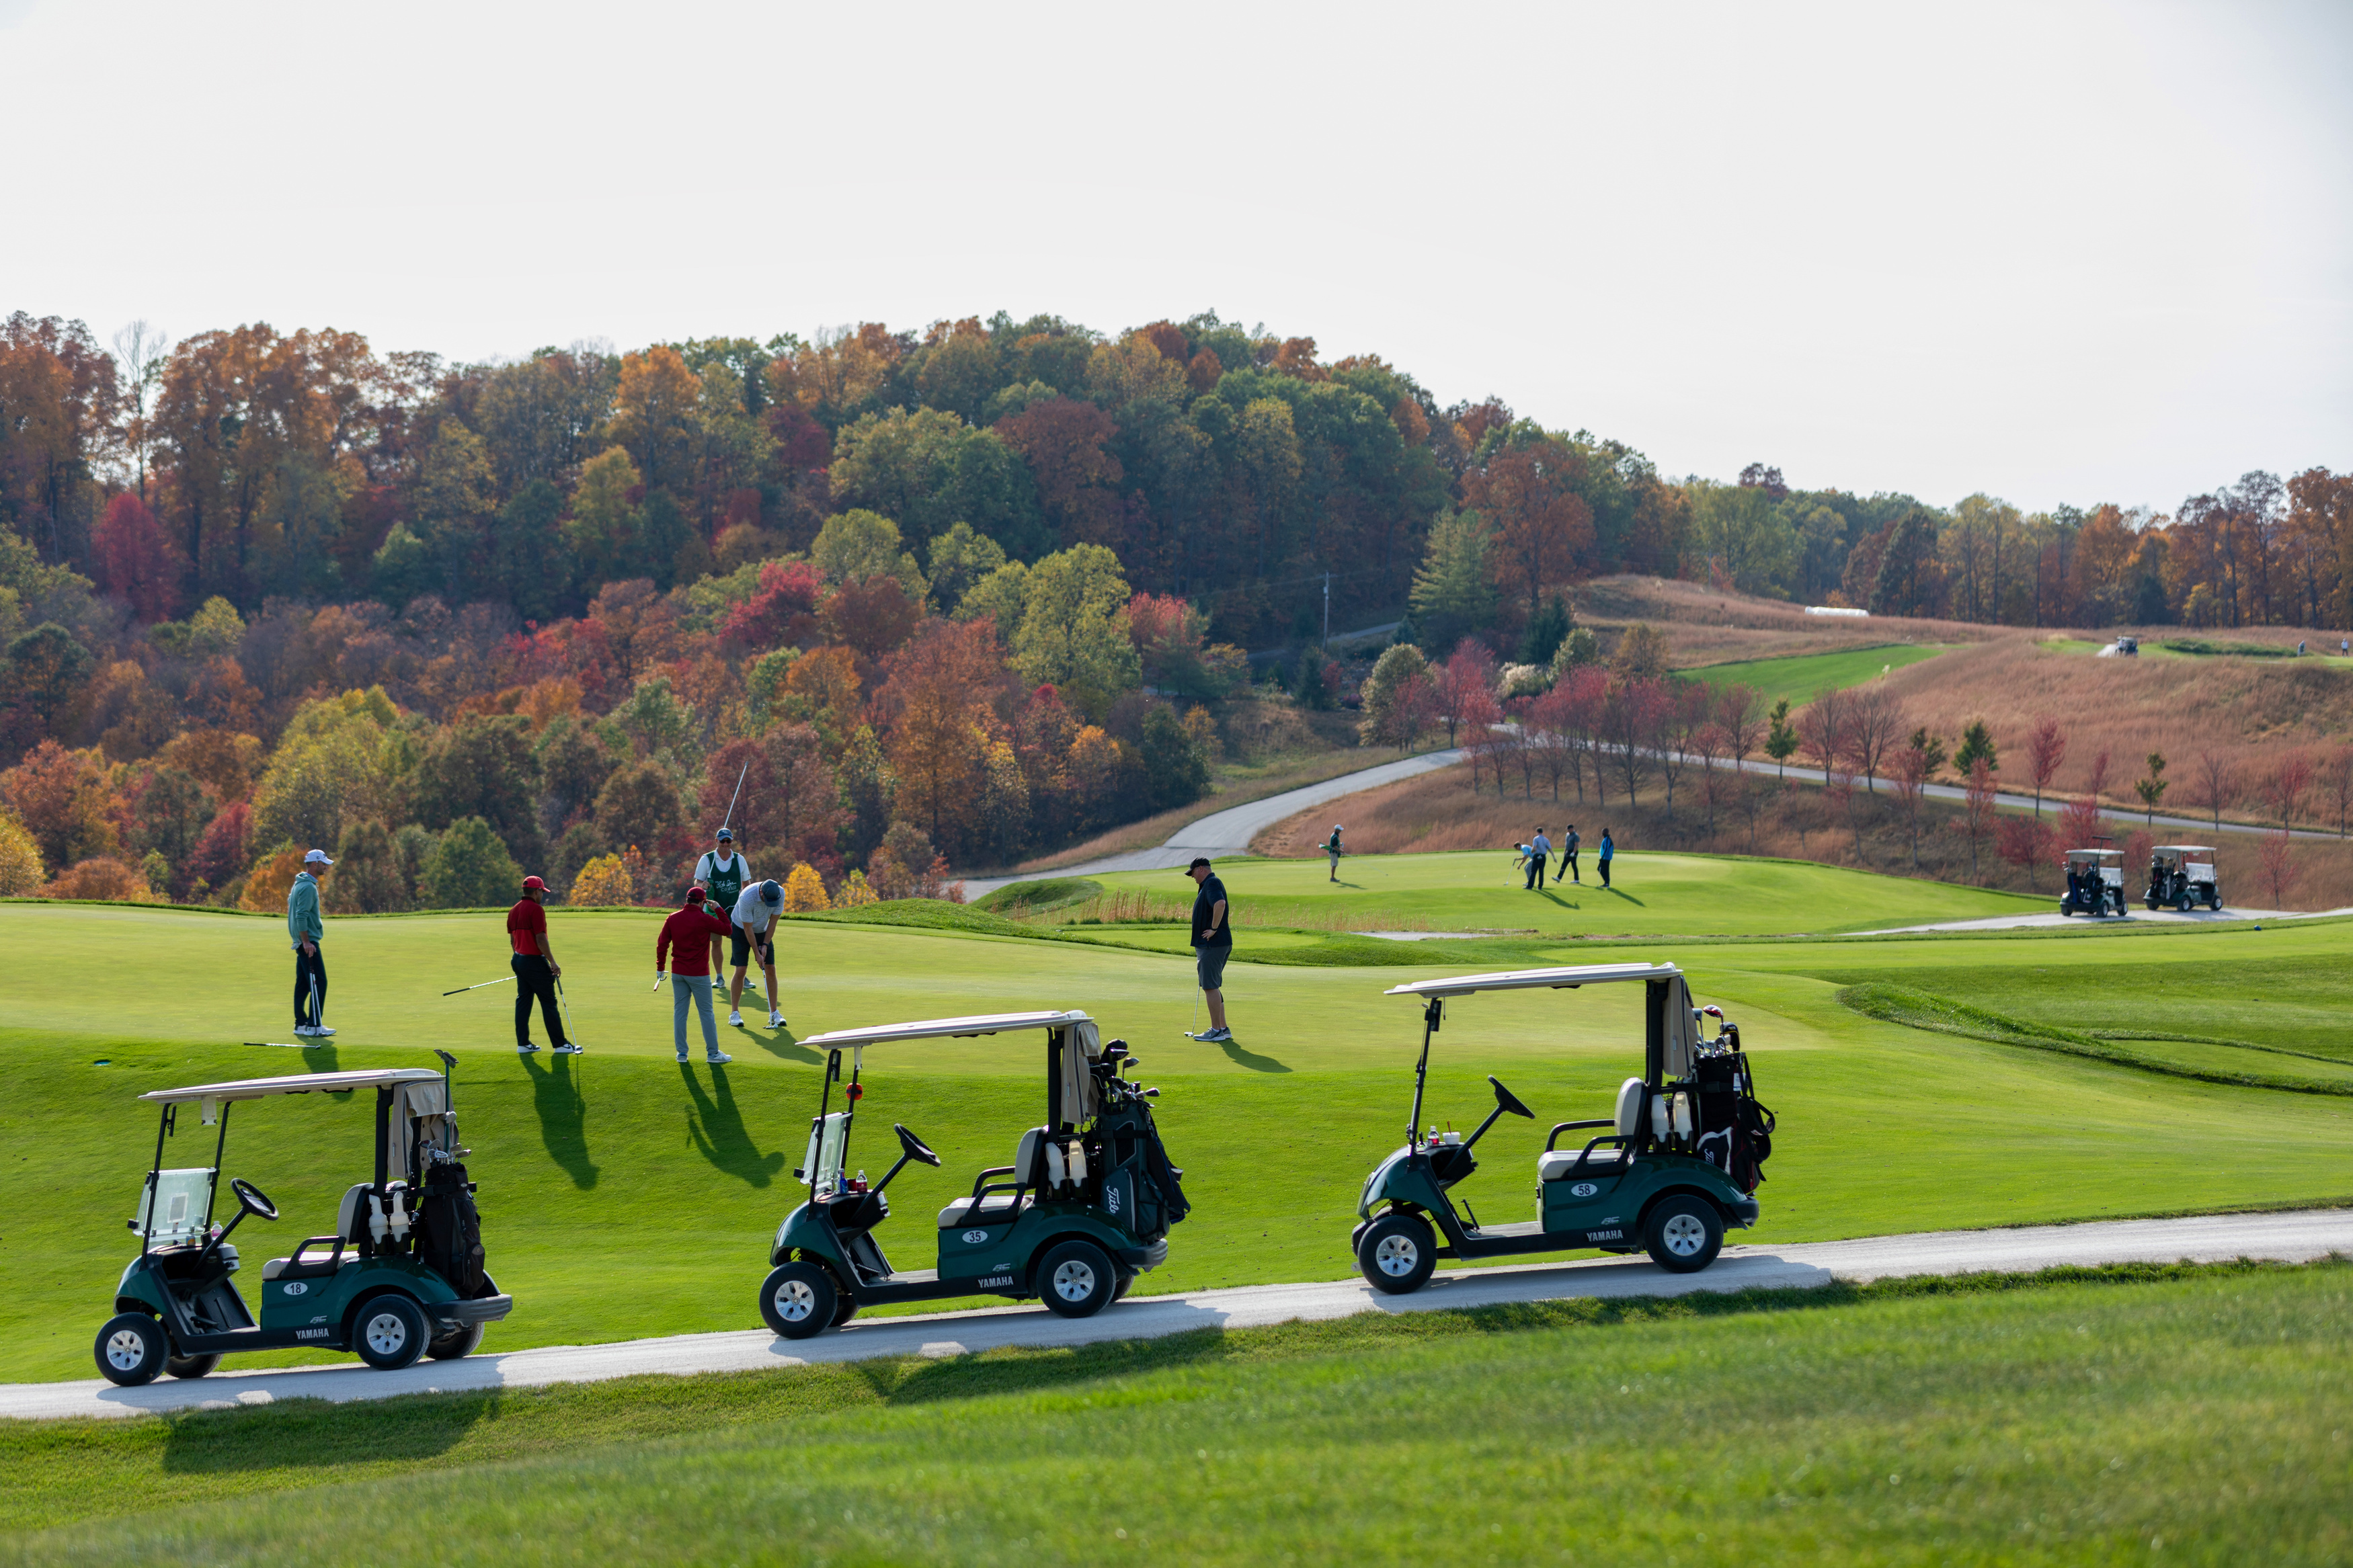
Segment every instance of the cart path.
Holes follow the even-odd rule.
[[[1123,871],[1183,868],[1197,855],[1242,855],[1258,833],[1299,812],[1320,804],[1419,775],[1460,762],[1465,754],[1461,750],[1442,750],[1408,757],[1252,801],[1203,816],[1177,829],[1163,845],[1050,870],[1000,878],[966,879],[967,897],[977,899],[1015,882]]]
[[[2314,911],[2291,911],[2228,908],[2219,911],[2201,910],[2182,911],[2129,907],[2121,920],[2124,924],[2256,922],[2327,918],[2353,914],[2353,906]],[[1877,930],[1854,933],[1858,935],[1886,935],[1922,932],[1987,931],[2067,926],[2088,929],[2102,927],[2118,920],[2114,916],[2066,916],[2053,911],[2035,914],[2001,916]]]
[[[375,1372],[354,1363],[286,1371],[222,1372],[195,1383],[165,1378],[139,1389],[120,1389],[101,1380],[0,1385],[0,1418],[120,1416],[197,1407],[224,1408],[304,1397],[343,1402],[421,1393],[477,1391],[645,1375],[754,1371],[910,1354],[944,1357],[1009,1347],[1039,1349],[1337,1318],[1366,1311],[1424,1311],[1580,1297],[1620,1298],[1800,1287],[1912,1275],[2033,1270],[2053,1266],[2261,1258],[2297,1262],[2353,1251],[2353,1208],[1892,1236],[1785,1247],[1728,1245],[1715,1266],[1697,1275],[1669,1275],[1644,1258],[1610,1258],[1442,1272],[1411,1297],[1383,1297],[1359,1279],[1317,1283],[1246,1287],[1125,1300],[1088,1320],[1066,1321],[1031,1304],[860,1321],[806,1342],[786,1342],[760,1330],[481,1354],[453,1363],[423,1362],[398,1373]],[[756,1270],[745,1269],[738,1281],[749,1315]]]

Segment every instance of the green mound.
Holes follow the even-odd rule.
[[[905,929],[1034,939],[1044,933],[987,910],[931,899],[905,899],[795,916],[794,920],[839,924],[900,927]]]
[[[1797,707],[1826,689],[1843,689],[1876,679],[1884,671],[1931,658],[1947,650],[1941,647],[1898,644],[1846,649],[1829,653],[1730,662],[1695,668],[1681,673],[1715,686],[1746,684],[1757,690],[1767,706],[1785,698]]]
[[[1012,883],[980,899],[971,907],[1013,916],[1039,915],[1082,904],[1102,891],[1102,883],[1086,878],[1055,878]]]

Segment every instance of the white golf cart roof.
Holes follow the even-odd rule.
[[[331,1092],[408,1083],[439,1082],[443,1075],[429,1068],[367,1069],[296,1075],[233,1081],[153,1091],[140,1096],[143,1102],[181,1103],[205,1100],[227,1102],[316,1091]]]
[[[1079,1010],[1057,1010],[970,1016],[864,1026],[806,1036],[798,1043],[808,1047],[833,1048],[891,1042],[950,1037],[969,1037],[1012,1031],[1053,1028],[1092,1021],[1088,1014]]]
[[[2122,852],[2115,849],[2071,849],[2066,852],[2066,858],[2072,861],[2082,859],[2098,860],[2104,864],[2112,861],[2121,864]]]
[[[1533,988],[1572,988],[1590,984],[1672,978],[1682,972],[1672,963],[1618,963],[1503,972],[1418,981],[1390,988],[1384,994],[1449,996],[1467,994],[1481,991]]]
[[[2214,852],[2211,847],[2189,845],[2161,845],[2153,847],[2152,854],[2175,854],[2186,857],[2201,856],[2211,858]]]

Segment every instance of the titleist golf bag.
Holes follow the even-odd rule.
[[[489,1287],[479,1215],[464,1164],[450,1162],[436,1163],[426,1175],[420,1207],[421,1234],[418,1242],[420,1259],[438,1270],[461,1298],[472,1299],[494,1293]]]

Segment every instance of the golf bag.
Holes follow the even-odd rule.
[[[489,1294],[479,1215],[464,1165],[453,1162],[436,1163],[427,1176],[422,1194],[418,1259],[438,1270],[461,1298],[470,1299]]]
[[[1181,1189],[1181,1171],[1171,1164],[1154,1121],[1147,1114],[1145,1125],[1144,1163],[1145,1172],[1161,1195],[1164,1225],[1172,1226],[1187,1216],[1190,1206]]]
[[[1717,1166],[1743,1193],[1751,1193],[1764,1178],[1761,1166],[1771,1152],[1771,1137],[1776,1126],[1775,1114],[1756,1099],[1753,1076],[1744,1053],[1736,1049],[1700,1058],[1696,1065],[1700,1135],[1696,1143],[1701,1156]]]

